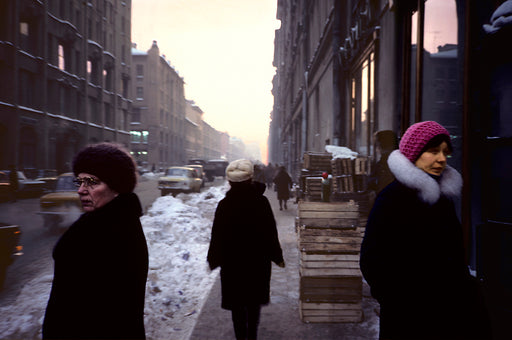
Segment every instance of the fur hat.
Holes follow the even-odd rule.
[[[81,150],[75,157],[73,161],[73,171],[76,177],[81,173],[88,173],[98,177],[99,179],[107,184],[109,188],[119,193],[128,193],[133,192],[137,182],[136,167],[133,159],[128,152],[124,150],[121,146],[111,143],[100,143],[98,144],[90,145]]]
[[[413,163],[419,158],[424,148],[430,140],[439,135],[446,135],[450,140],[450,134],[445,128],[436,122],[432,121],[426,121],[422,122],[416,123],[409,127],[401,139],[399,146],[399,149],[402,154]]]
[[[226,169],[226,176],[229,182],[241,182],[249,180],[253,177],[254,170],[254,166],[252,162],[248,160],[244,159],[240,159],[234,161],[230,163]]]

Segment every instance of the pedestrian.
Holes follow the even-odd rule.
[[[220,306],[224,309],[231,310],[233,323],[236,339],[256,339],[261,307],[269,303],[271,271],[271,261],[281,267],[285,266],[274,217],[269,201],[263,194],[265,187],[264,183],[253,182],[253,164],[248,160],[243,160],[232,161],[226,169],[226,176],[230,185],[230,189],[218,204],[215,214],[207,258],[211,270],[220,267],[222,301]]]
[[[109,143],[101,143],[85,147],[75,157],[73,163],[73,171],[76,177],[75,181],[84,212],[61,237],[53,250],[54,274],[52,286],[43,324],[43,339],[113,339],[145,339],[144,319],[144,309],[145,291],[148,268],[148,249],[140,221],[142,210],[138,196],[133,191],[137,182],[136,167],[132,158],[122,147]]]
[[[385,187],[393,181],[394,177],[389,168],[387,161],[391,152],[398,148],[398,141],[395,132],[388,130],[382,130],[376,132],[374,136],[377,153],[381,156],[375,164],[374,170],[372,175],[370,187],[377,194]]]
[[[17,201],[17,195],[19,188],[19,179],[16,167],[15,166],[11,164],[9,167],[9,186],[10,202],[13,203]]]
[[[275,169],[273,165],[269,162],[264,171],[265,175],[266,185],[267,183],[267,188],[272,189],[274,176],[275,174]]]
[[[370,287],[372,296],[380,303],[380,339],[487,339],[488,320],[485,314],[477,282],[470,274],[465,258],[462,229],[454,204],[459,197],[462,186],[462,176],[446,162],[453,150],[449,133],[444,127],[432,120],[413,124],[405,133],[400,141],[399,148],[390,154],[387,164],[396,179],[379,193],[369,216],[361,248],[360,267],[364,277]]]
[[[263,166],[264,165],[256,164],[254,166],[253,182],[259,182],[265,184],[266,182]]]
[[[277,197],[279,204],[280,210],[283,210],[283,204],[285,211],[287,208],[287,201],[290,197],[290,190],[293,184],[292,180],[290,176],[287,172],[284,166],[280,166],[276,175],[273,181],[275,185],[277,193]]]

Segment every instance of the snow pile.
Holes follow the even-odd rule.
[[[52,268],[49,268],[49,271],[27,283],[20,292],[15,302],[9,305],[0,307],[0,339],[34,339],[41,338],[41,328],[53,278]]]
[[[147,240],[150,256],[145,311],[146,332],[148,339],[162,339],[168,337],[171,333],[175,339],[187,339],[192,331],[197,317],[215,279],[218,271],[210,272],[206,261],[206,257],[209,244],[213,217],[217,204],[224,196],[228,186],[212,187],[199,194],[181,194],[176,197],[168,196],[158,198],[145,216],[141,218]]]
[[[330,145],[326,145],[325,148],[326,151],[332,154],[332,158],[334,159],[341,158],[339,159],[344,159],[348,158],[352,160],[358,157],[358,153],[353,151],[346,147],[340,146]]]
[[[218,202],[225,196],[228,186],[227,182],[222,186],[205,188],[203,192],[191,194],[180,194],[176,197],[168,196],[158,198],[141,220],[146,237],[149,250],[149,269],[146,294],[145,315],[146,333],[147,339],[167,339],[171,333],[174,339],[188,339],[193,329],[201,308],[218,274],[218,270],[211,272],[208,268],[206,259],[214,213]],[[32,339],[41,338],[41,328],[53,278],[53,265],[40,276],[25,285],[15,301],[11,304],[0,307],[0,339]]]

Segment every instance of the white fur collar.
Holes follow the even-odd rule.
[[[460,196],[463,182],[462,177],[457,170],[448,165],[444,171],[439,182],[438,182],[428,174],[422,170],[418,168],[398,150],[394,150],[390,155],[388,159],[388,164],[391,171],[397,180],[406,186],[413,189],[417,190],[421,200],[432,205],[437,202],[442,194],[452,199]]]

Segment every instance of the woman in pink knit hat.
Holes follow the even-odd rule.
[[[413,124],[402,137],[398,149],[389,154],[388,165],[396,179],[379,193],[369,216],[361,249],[360,266],[364,277],[371,289],[372,296],[380,303],[380,339],[488,339],[488,325],[477,283],[470,274],[465,258],[462,229],[454,204],[459,198],[462,187],[462,176],[447,163],[452,147],[449,131],[433,120]]]

